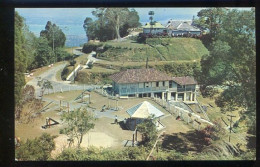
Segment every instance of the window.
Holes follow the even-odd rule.
[[[165,86],[165,81],[163,81],[163,86]]]
[[[145,87],[149,87],[149,82],[146,82],[145,85]]]
[[[156,82],[156,87],[159,87],[159,82]]]
[[[169,87],[172,88],[172,81],[169,81]]]

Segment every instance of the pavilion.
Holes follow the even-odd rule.
[[[164,126],[160,121],[160,117],[161,117],[165,114],[162,112],[153,105],[150,103],[146,101],[143,101],[143,102],[132,107],[126,111],[129,115],[130,117],[127,121],[127,126],[130,130],[134,130],[136,129],[136,125],[142,122],[150,116],[155,120],[154,122],[157,128],[157,130],[160,130],[165,127]],[[159,119],[156,119],[157,118]]]

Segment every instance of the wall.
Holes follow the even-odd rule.
[[[199,35],[202,33],[200,31],[184,31],[178,30],[172,31],[174,30],[168,30],[168,34],[171,35],[171,34],[178,35],[179,34],[180,36],[183,32],[183,34],[188,34],[190,32],[190,34],[194,34]]]
[[[166,29],[164,28],[153,28],[151,32],[153,34],[160,33],[164,33],[162,32]],[[143,31],[143,33],[150,33],[150,28],[144,28]]]

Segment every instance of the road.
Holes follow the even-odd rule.
[[[66,62],[63,63],[65,64],[56,65],[58,66],[50,67],[48,70],[41,74],[37,77],[35,77],[26,84],[26,85],[30,85],[34,86],[35,90],[35,94],[36,98],[40,98],[40,87],[36,85],[39,79],[39,78],[48,80],[52,83],[53,89],[51,90],[46,90],[44,94],[60,92],[61,91],[65,92],[63,91],[81,90],[92,89],[96,87],[101,87],[98,85],[77,85],[73,84],[72,85],[70,81],[58,81],[56,78],[56,73],[60,70],[61,70],[66,66]],[[112,110],[108,110],[105,112],[101,112],[97,110],[93,110],[94,115],[98,118],[105,117],[109,118],[114,119],[116,114],[116,111]],[[46,110],[45,112],[51,111],[51,110],[59,108],[59,102],[58,100],[54,100],[43,97],[43,101],[49,102],[53,102],[56,106],[52,108]],[[80,107],[85,106],[85,104],[74,102],[76,101],[70,101],[70,110],[73,110]],[[89,55],[89,59],[93,61],[100,61],[92,56],[96,53],[96,52],[93,52]],[[75,54],[81,55],[80,48],[76,48],[73,52]],[[121,121],[125,118],[122,117],[118,117],[118,120]]]
[[[79,85],[71,84],[71,82],[69,81],[58,81],[56,78],[56,74],[58,71],[63,69],[66,65],[65,61],[64,64],[62,64],[52,67],[48,68],[50,69],[41,74],[37,77],[35,77],[26,84],[26,85],[30,85],[34,86],[35,90],[35,94],[36,98],[40,98],[40,87],[36,85],[38,81],[41,77],[41,79],[45,79],[51,82],[53,87],[53,89],[51,90],[46,90],[44,94],[50,93],[54,93],[60,91],[65,91],[78,90],[82,90],[97,87],[99,86],[89,85]],[[84,54],[78,50],[78,48],[73,50],[73,53],[79,55]]]

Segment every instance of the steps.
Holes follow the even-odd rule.
[[[83,67],[82,68],[79,64],[68,76],[66,79],[68,81],[73,81],[74,80],[74,76],[76,77],[78,71],[80,71]],[[74,75],[74,74],[75,74],[76,75]]]

